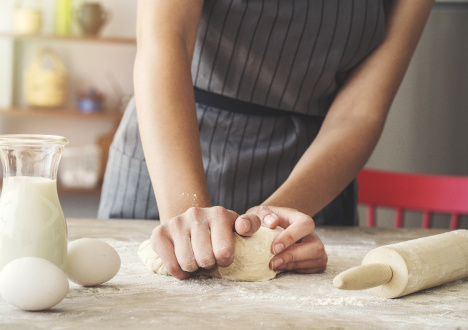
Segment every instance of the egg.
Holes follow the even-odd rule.
[[[69,283],[65,274],[58,266],[47,260],[35,257],[23,257],[11,261],[5,265],[0,274],[0,294],[6,302],[21,309],[28,311],[37,311],[49,309],[63,300],[69,291]]]
[[[121,264],[121,260],[119,255],[115,249],[108,244],[98,239],[84,238],[71,242],[68,246],[67,273],[68,278],[75,283],[84,286],[94,286],[102,284],[113,278],[119,271]]]

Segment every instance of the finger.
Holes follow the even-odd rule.
[[[192,248],[195,258],[196,262],[199,267],[207,269],[212,268],[216,262],[211,243],[211,233],[209,227],[204,223],[199,222],[195,222],[192,227],[191,234],[191,240]]]
[[[308,216],[302,213],[296,211],[293,216],[286,214],[286,216],[291,216],[291,220],[280,215],[279,218],[281,227],[285,228],[272,243],[272,250],[273,254],[278,254],[291,246],[303,238],[313,233],[315,226],[314,220]],[[282,222],[287,221],[290,225],[283,227]]]
[[[327,267],[327,263],[328,259],[326,255],[319,259],[299,262],[294,262],[286,264],[286,267],[279,269],[275,269],[278,271],[293,271],[297,273],[320,273],[325,271]]]
[[[265,226],[271,229],[274,229],[279,223],[279,219],[277,214],[271,210],[269,206],[257,206],[252,208],[247,211],[247,214],[253,214],[257,215]]]
[[[222,267],[226,267],[233,263],[234,257],[234,236],[233,229],[235,220],[237,219],[239,215],[232,211],[227,210],[221,207],[212,207],[212,215],[213,219],[210,226],[211,234],[211,238],[213,251],[217,264]]]
[[[299,221],[301,222],[303,221],[310,222],[314,223],[314,227],[315,229],[315,224],[310,216],[301,212],[297,211],[296,209],[284,207],[268,206],[268,210],[276,215],[279,219],[279,224],[277,224],[283,228],[286,228],[292,224]]]
[[[318,259],[327,254],[326,253],[324,246],[315,234],[306,236],[302,243],[295,244],[290,247],[281,253],[276,255],[272,260],[272,264],[279,264],[274,262],[277,259],[282,259],[283,264],[294,262],[298,262]],[[315,236],[312,240],[306,241],[306,238],[312,237]]]
[[[182,270],[179,264],[174,251],[174,247],[165,230],[164,227],[158,226],[153,231],[151,238],[151,244],[152,248],[161,259],[165,267],[170,274],[174,277],[180,280],[185,279],[190,277],[190,274]]]
[[[282,269],[305,268],[320,266],[323,258],[326,254],[324,247],[320,244],[313,242],[304,243],[296,244],[287,249],[283,252],[273,257],[270,263],[272,269]]]
[[[322,266],[317,267],[313,268],[299,269],[294,270],[294,272],[302,274],[314,274],[321,273],[325,272],[327,267],[326,263]]]
[[[172,219],[169,228],[172,237],[172,241],[174,248],[175,255],[177,259],[182,270],[188,272],[193,272],[198,269],[198,265],[192,249],[192,244],[190,234],[190,229],[185,226],[187,222],[184,216],[179,216]]]
[[[257,232],[261,225],[261,221],[259,217],[254,214],[245,214],[238,217],[235,222],[235,230],[239,235],[244,236],[251,236],[256,232]]]
[[[321,241],[316,237],[315,239],[304,243],[295,244],[273,258],[270,263],[270,268],[276,270],[290,270],[313,269],[318,270],[322,269],[325,270],[328,259],[325,249]]]

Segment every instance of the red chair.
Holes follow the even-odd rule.
[[[376,217],[375,212],[377,207],[395,208],[394,226],[400,229],[403,225],[404,211],[409,210],[422,212],[423,216],[421,228],[431,228],[431,214],[436,213],[446,213],[451,214],[449,229],[457,229],[459,225],[459,215],[468,213],[468,177],[454,176],[430,175],[403,173],[369,169],[365,168],[358,174],[359,196],[359,204],[367,205],[367,226],[374,227],[376,223]]]

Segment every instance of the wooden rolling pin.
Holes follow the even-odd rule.
[[[367,253],[362,262],[361,266],[354,267],[337,275],[334,279],[333,283],[336,288],[347,290],[360,290],[367,289],[376,296],[387,298],[394,298],[404,296],[422,290],[460,279],[468,277],[468,230],[457,230],[454,231],[376,248]]]

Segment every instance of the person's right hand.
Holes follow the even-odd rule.
[[[192,207],[184,213],[174,217],[154,229],[151,238],[152,248],[159,256],[171,275],[179,279],[185,279],[190,277],[190,273],[202,268],[208,269],[217,264],[222,267],[228,267],[234,260],[234,240],[233,229],[241,236],[251,236],[258,230],[261,224],[259,217],[253,214],[248,214],[240,216],[235,212],[219,206],[204,208]]]

